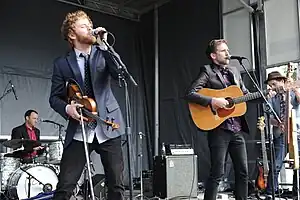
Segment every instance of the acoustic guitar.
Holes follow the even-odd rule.
[[[206,107],[200,105],[195,103],[189,103],[189,109],[193,120],[195,124],[199,129],[207,131],[213,129],[217,127],[227,119],[233,117],[237,117],[241,116],[245,114],[247,109],[246,102],[252,100],[259,98],[261,95],[259,92],[251,93],[244,95],[240,88],[235,85],[233,85],[226,88],[217,90],[215,89],[204,88],[198,91],[197,93],[205,96],[214,97],[225,98],[229,103],[225,108],[213,109],[210,105]]]

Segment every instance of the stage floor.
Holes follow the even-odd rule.
[[[163,200],[163,199],[156,197],[149,197],[143,196],[145,197],[141,198],[139,190],[134,190],[133,193],[133,199],[130,199],[129,196],[129,191],[126,191],[124,200]],[[164,200],[203,200],[204,198],[204,193],[202,192],[200,192],[197,197],[197,198],[180,197],[168,198]],[[219,193],[217,199],[218,200],[235,200],[234,195],[233,197],[232,193]],[[275,200],[292,200],[292,198],[277,198],[276,196]],[[74,198],[70,199],[72,200],[83,200],[83,197],[81,196],[77,196],[76,199]],[[254,197],[250,197],[247,199],[252,200],[252,199],[255,200],[258,198]],[[264,196],[260,196],[261,200],[264,200],[265,198]],[[106,200],[105,198],[99,199],[96,198],[96,200]]]

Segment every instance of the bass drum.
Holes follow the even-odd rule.
[[[30,164],[28,165],[22,166],[13,173],[11,175],[7,182],[7,188],[9,199],[25,199],[29,197],[30,198],[36,196],[41,193],[44,193],[43,188],[45,184],[50,185],[51,185],[52,189],[52,191],[56,189],[56,186],[58,182],[58,178],[57,176],[56,169],[51,165],[46,165]],[[30,194],[28,197],[29,189],[29,174],[33,176],[34,178],[31,177],[30,182]]]

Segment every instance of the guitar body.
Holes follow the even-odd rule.
[[[258,174],[255,182],[256,188],[261,191],[265,190],[267,185],[266,178],[264,175],[264,168],[262,163],[260,162],[258,162],[257,166],[258,170]]]
[[[288,144],[289,150],[289,158],[293,160],[293,168],[294,170],[298,170],[299,168],[299,153],[298,148],[299,150],[298,144],[297,133],[296,118],[296,114],[294,109],[291,110],[291,115],[289,123],[290,123],[289,136],[289,146]]]
[[[195,124],[199,129],[204,130],[209,130],[213,129],[217,127],[227,119],[232,117],[236,117],[244,115],[246,113],[247,107],[245,102],[237,104],[232,103],[226,108],[220,108],[215,111],[209,106],[205,107],[195,103],[189,103],[189,109],[193,120]],[[218,90],[206,88],[204,88],[198,91],[199,94],[211,97],[216,97],[229,99],[229,103],[232,98],[235,98],[243,96],[243,93],[239,87],[235,85],[222,89]]]

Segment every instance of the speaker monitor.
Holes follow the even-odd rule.
[[[157,156],[154,158],[153,183],[153,190],[154,196],[161,198],[191,197],[197,197],[197,185],[198,181],[197,156],[195,155],[171,155],[169,156]]]

